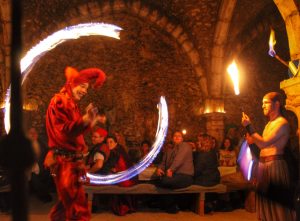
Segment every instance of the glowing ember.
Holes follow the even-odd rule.
[[[236,64],[234,60],[233,61],[229,66],[228,65],[227,72],[228,72],[230,76],[234,86],[234,90],[236,95],[239,95],[240,91],[239,90],[239,72]]]
[[[275,33],[273,29],[271,29],[269,41],[269,50],[268,54],[273,57],[277,54],[276,53],[274,49],[274,47],[276,43],[275,37]]]
[[[80,24],[73,26],[67,27],[54,33],[43,40],[27,52],[25,56],[21,60],[21,73],[23,77],[22,83],[24,82],[27,76],[31,69],[40,58],[47,52],[51,50],[60,44],[66,41],[79,38],[83,36],[99,35],[104,36],[120,39],[119,35],[122,28],[114,25],[101,23],[86,23],[84,24]],[[6,98],[4,122],[6,132],[8,133],[10,129],[10,118],[9,114],[10,110],[10,87],[9,87]]]
[[[82,24],[71,26],[56,32],[49,36],[34,47],[28,51],[24,58],[22,58],[21,63],[21,71],[22,73],[26,71],[31,68],[34,64],[36,59],[43,55],[50,50],[54,48],[58,45],[68,40],[77,39],[83,36],[88,36],[97,35],[106,36],[114,38],[119,39],[119,33],[122,29],[120,27],[108,24],[98,23],[85,23],[87,24]]]

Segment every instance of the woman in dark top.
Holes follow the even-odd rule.
[[[205,186],[212,186],[217,184],[220,183],[220,173],[218,169],[218,165],[217,152],[215,148],[214,142],[212,137],[208,135],[202,135],[202,138],[200,143],[198,143],[197,150],[194,154],[194,169],[195,167],[194,183],[198,185]]]
[[[220,166],[231,167],[236,166],[236,159],[237,161],[236,153],[234,149],[234,147],[231,139],[227,137],[226,137],[223,142],[219,152],[219,164]]]
[[[129,159],[129,157],[127,153],[123,147],[117,143],[117,141],[116,137],[112,136],[108,136],[107,139],[107,144],[110,150],[110,154],[108,159],[106,163],[104,165],[102,169],[103,173],[107,174],[120,172],[126,170],[132,165]],[[128,213],[135,212],[136,210],[136,202],[133,196],[127,195],[113,195],[111,201],[112,211],[116,214],[122,216],[127,214]],[[118,183],[119,186],[125,187],[129,187],[135,184],[136,183],[134,179],[131,179]]]

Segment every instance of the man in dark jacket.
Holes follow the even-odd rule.
[[[183,141],[183,135],[181,131],[176,131],[173,135],[173,147],[169,149],[164,153],[162,161],[157,170],[157,174],[160,178],[157,185],[161,187],[173,189],[182,188],[192,185],[193,181],[194,169],[193,160],[192,147],[187,143]],[[169,213],[178,213],[179,209],[176,202],[176,199],[172,197],[167,198],[163,199],[164,205],[164,209]]]

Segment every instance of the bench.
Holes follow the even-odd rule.
[[[88,196],[89,203],[91,206],[92,197],[93,199],[93,194],[150,194],[197,194],[197,198],[195,208],[195,213],[202,216],[204,215],[204,211],[205,193],[213,192],[216,193],[224,193],[227,191],[227,187],[222,184],[218,184],[214,186],[208,187],[201,186],[197,185],[192,185],[188,187],[174,190],[157,187],[153,184],[145,183],[141,183],[143,184],[138,184],[131,187],[120,187],[116,185],[104,185],[100,186],[90,185],[85,185],[84,188]]]
[[[4,185],[6,186],[1,186],[0,189],[0,193],[3,192],[10,192],[10,185]]]

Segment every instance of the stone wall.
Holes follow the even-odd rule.
[[[38,111],[32,111],[27,114],[27,123],[37,127],[40,132],[44,132],[45,112],[51,96],[61,88],[65,80],[63,70],[68,65],[81,69],[91,67],[99,67],[107,73],[108,79],[104,86],[98,91],[93,91],[80,103],[82,110],[90,101],[100,108],[106,110],[112,128],[123,133],[129,143],[139,143],[145,138],[153,140],[156,132],[158,113],[156,106],[159,101],[160,96],[165,96],[169,107],[169,132],[175,129],[188,129],[188,139],[194,138],[200,126],[199,110],[202,104],[201,90],[199,85],[186,56],[173,39],[149,25],[136,18],[125,15],[115,15],[113,19],[119,21],[117,25],[125,29],[121,33],[121,41],[104,37],[83,37],[77,40],[73,40],[62,44],[48,53],[38,61],[26,79],[24,86],[25,103],[38,103]]]
[[[68,25],[83,22],[97,21],[116,24],[123,28],[120,41],[102,37],[84,37],[64,43],[49,52],[37,62],[23,86],[25,103],[39,108],[35,110],[29,110],[25,112],[25,121],[26,127],[33,126],[38,128],[43,137],[45,137],[44,119],[46,110],[50,99],[64,84],[64,68],[68,65],[81,69],[94,66],[102,68],[108,74],[108,79],[103,88],[96,92],[92,91],[80,104],[82,109],[90,102],[94,102],[101,109],[106,111],[113,129],[121,131],[132,145],[146,138],[153,141],[156,130],[157,122],[157,112],[156,105],[162,95],[166,97],[169,108],[169,139],[172,129],[187,129],[186,139],[195,141],[197,133],[205,127],[205,118],[201,113],[204,98],[203,90],[198,81],[202,71],[204,76],[208,76],[208,88],[215,78],[210,72],[211,52],[220,1],[199,1],[195,0],[187,1],[168,0],[155,2],[151,1],[88,1],[79,0],[65,1],[59,0],[47,1],[29,0],[24,3],[24,52],[32,47],[49,34]],[[268,48],[267,44],[269,32],[257,32],[258,36],[243,51],[238,59],[242,69],[241,92],[239,96],[233,95],[231,83],[225,76],[224,85],[225,119],[225,125],[240,124],[241,111],[247,112],[254,121],[260,133],[264,124],[261,108],[261,100],[264,93],[272,90],[279,91],[279,82],[287,77],[286,68],[273,58],[266,55]],[[255,10],[254,6],[245,18],[244,11],[249,6],[239,3],[235,11],[234,21],[229,36],[229,43],[232,35],[236,36],[244,24],[237,23],[242,17],[249,22]],[[275,33],[283,33],[282,37],[278,36],[276,49],[284,59],[288,61],[287,42],[284,28]],[[255,6],[260,10],[268,3],[262,3]],[[279,42],[284,42],[282,48]],[[201,69],[200,74],[195,71]]]

